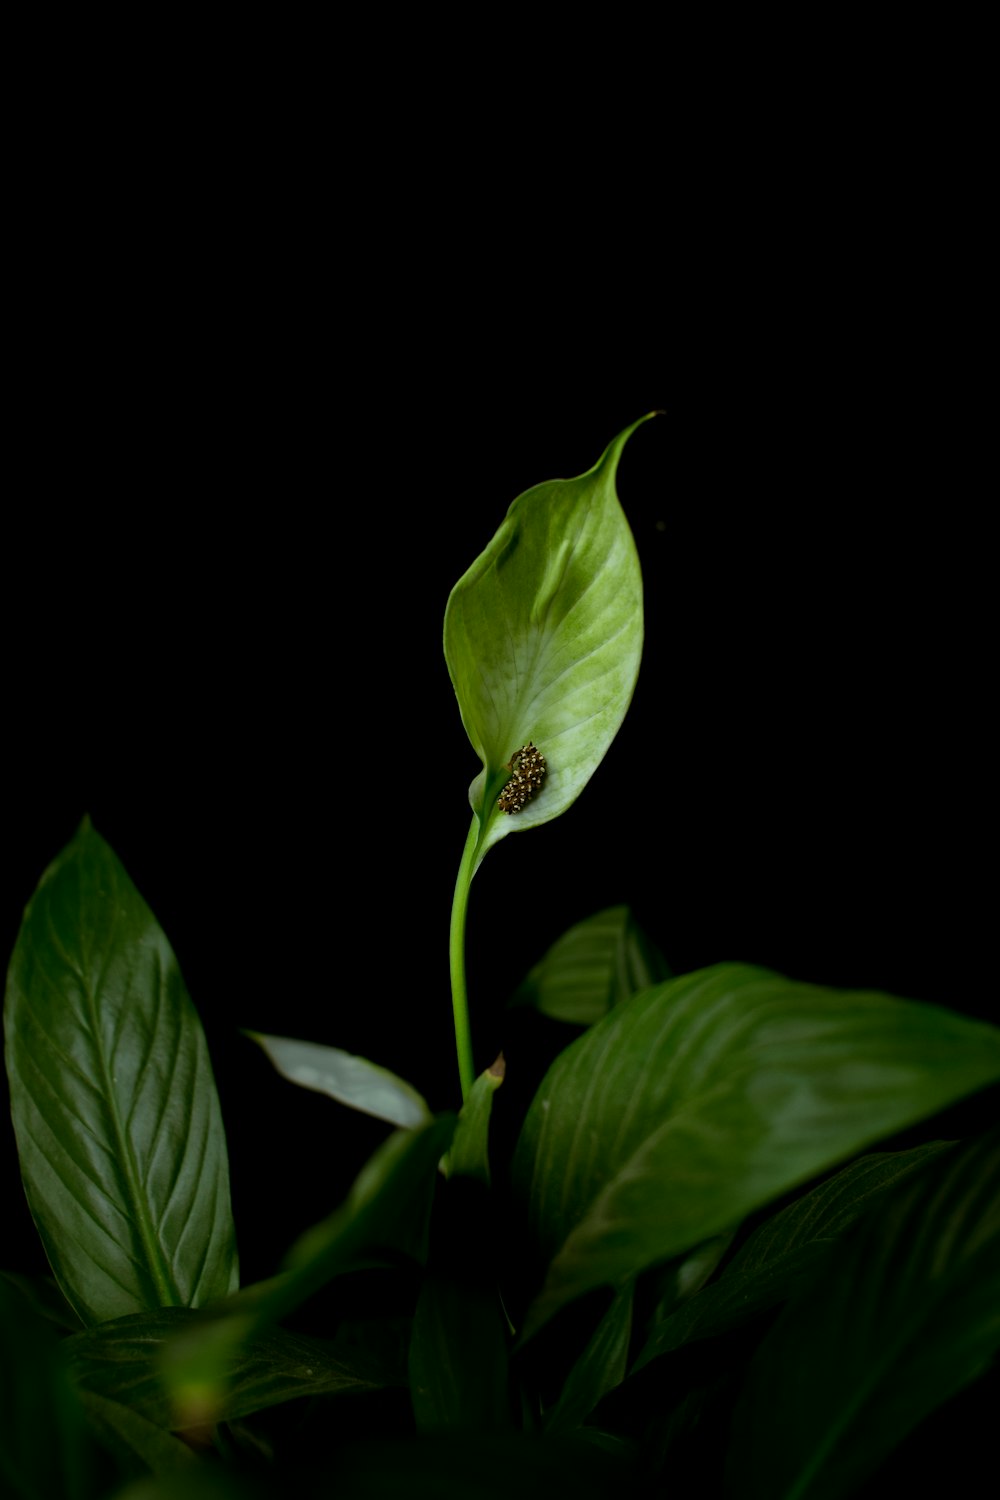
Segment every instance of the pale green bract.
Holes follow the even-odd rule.
[[[615,477],[624,444],[646,416],[616,436],[594,468],[576,479],[544,482],[516,498],[492,541],[452,590],[445,614],[444,649],[465,729],[484,768],[470,785],[470,803],[479,821],[476,868],[488,848],[510,832],[543,824],[563,813],[578,796],[605,755],[627,712],[637,678],[643,642],[642,578],[634,540],[616,494]],[[547,762],[547,776],[540,790],[518,813],[504,814],[496,804],[513,756],[531,740]]]

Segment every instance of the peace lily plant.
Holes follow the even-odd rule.
[[[515,499],[491,543],[454,587],[445,610],[444,649],[463,724],[482,768],[470,786],[471,824],[454,891],[450,954],[458,1070],[455,1113],[433,1115],[416,1087],[372,1062],[305,1039],[253,1037],[289,1081],[331,1095],[331,1133],[344,1106],[373,1114],[393,1126],[341,1205],[292,1245],[269,1281],[240,1287],[224,1131],[204,1037],[166,937],[111,848],[87,821],[44,874],[26,912],[10,965],[5,1002],[6,1061],[23,1184],[53,1278],[1,1275],[0,1491],[18,1497],[484,1496],[690,1494],[770,1500],[856,1495],[935,1409],[988,1376],[1000,1339],[1000,1131],[938,1140],[932,1116],[1000,1079],[1000,1030],[942,1009],[877,993],[832,991],[737,963],[670,977],[658,948],[622,906],[591,915],[558,939],[513,996],[567,1030],[508,1151],[489,1130],[503,1069],[472,1054],[465,963],[466,915],[476,869],[497,844],[569,810],[612,745],[636,685],[643,639],[641,571],[614,479],[631,427],[578,479],[541,484]]]

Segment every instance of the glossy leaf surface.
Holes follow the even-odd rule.
[[[109,845],[86,823],[44,874],[25,914],[9,971],[5,1010],[6,1057],[21,1168],[29,1203],[57,1281],[84,1323],[92,1323],[160,1305],[198,1305],[231,1292],[238,1277],[223,1126],[205,1039],[165,935]]]
[[[655,1327],[632,1369],[636,1372],[651,1360],[692,1340],[709,1337],[747,1319],[792,1295],[820,1270],[834,1241],[864,1212],[894,1186],[951,1147],[951,1143],[937,1142],[902,1152],[866,1154],[757,1227],[717,1280],[688,1299]]]
[[[561,814],[578,796],[607,751],[624,718],[636,683],[643,638],[641,573],[633,539],[616,494],[615,479],[621,451],[638,422],[614,439],[594,468],[576,479],[542,483],[515,499],[494,539],[452,590],[446,609],[444,636],[445,655],[468,737],[484,768],[470,788],[470,803],[480,822],[478,857],[507,833],[544,823]],[[508,815],[498,810],[496,798],[509,774],[504,769],[513,755],[531,740],[548,762],[542,790],[518,812]]]
[[[280,1074],[297,1085],[323,1093],[343,1104],[402,1128],[411,1128],[428,1123],[432,1115],[427,1103],[415,1088],[392,1072],[364,1058],[331,1046],[247,1031],[246,1035],[260,1046]]]
[[[1000,1131],[943,1154],[863,1216],[833,1252],[823,1276],[790,1302],[756,1353],[735,1415],[729,1467],[731,1495],[751,1500],[834,1500],[854,1494],[858,1485],[925,1416],[989,1369],[1000,1346]]]
[[[618,1007],[555,1059],[529,1110],[513,1160],[515,1184],[546,1281],[524,1324],[527,1337],[569,1300],[685,1251],[736,1224],[750,1212],[871,1144],[1000,1078],[1000,1030],[929,1005],[912,1004],[880,993],[836,991],[800,983],[748,965],[721,965],[659,985]]]

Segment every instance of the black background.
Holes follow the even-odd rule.
[[[244,1273],[266,1275],[297,1231],[334,1205],[386,1128],[282,1082],[238,1030],[245,1027],[340,1045],[400,1071],[440,1110],[458,1102],[446,959],[451,891],[470,816],[465,791],[478,766],[465,738],[440,646],[446,596],[525,487],[589,468],[619,429],[658,407],[625,449],[617,485],[644,567],[647,640],[634,706],[591,786],[563,819],[493,850],[473,882],[468,968],[477,1066],[505,1046],[507,994],[563,928],[609,903],[630,902],[677,972],[726,959],[751,960],[815,982],[876,987],[992,1019],[980,865],[986,792],[982,493],[975,460],[985,408],[968,356],[975,344],[970,283],[926,236],[926,178],[895,173],[892,195],[840,172],[831,153],[811,190],[798,163],[724,157],[727,175],[699,188],[651,166],[639,191],[509,213],[472,203],[443,230],[409,160],[391,163],[381,213],[370,221],[339,180],[292,178],[260,159],[268,187],[211,168],[170,181],[165,148],[139,172],[88,177],[67,142],[58,184],[64,235],[26,231],[10,528],[6,548],[5,816],[0,855],[0,939],[7,954],[37,877],[89,812],[166,929],[209,1037],[229,1138]],[[20,1198],[4,1261],[28,1269],[38,1255]],[[17,1179],[12,1130],[3,1126],[4,1172]]]

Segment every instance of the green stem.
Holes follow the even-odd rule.
[[[463,1102],[467,1097],[475,1079],[467,994],[465,964],[465,934],[468,899],[479,835],[479,820],[474,814],[457,876],[452,907],[450,934],[450,968],[454,1024]]]

